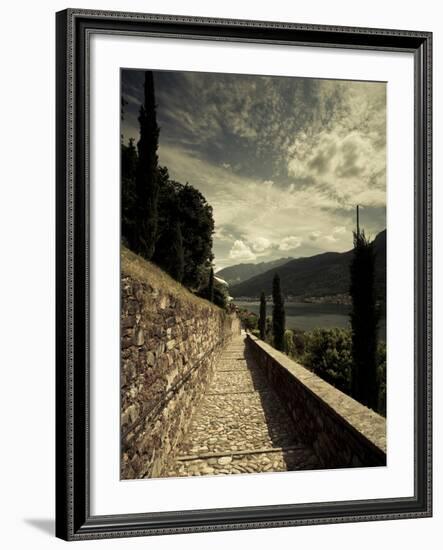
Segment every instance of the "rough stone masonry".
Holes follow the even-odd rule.
[[[188,426],[190,417],[197,406],[212,375],[212,369],[221,350],[232,335],[241,333],[238,317],[229,314],[205,300],[196,297],[175,282],[153,265],[123,249],[122,256],[121,305],[121,479],[130,479],[161,476],[173,459],[177,442],[181,440]]]

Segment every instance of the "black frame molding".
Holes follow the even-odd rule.
[[[56,303],[56,536],[66,540],[75,540],[210,531],[427,517],[432,516],[432,288],[432,197],[432,33],[428,32],[312,25],[291,23],[199,18],[195,17],[69,9],[56,14]],[[319,47],[409,52],[414,54],[415,76],[415,403],[415,489],[413,497],[306,504],[280,505],[104,516],[91,516],[89,504],[89,252],[88,218],[89,214],[89,39],[95,33],[300,45]]]

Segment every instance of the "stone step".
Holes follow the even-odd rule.
[[[194,460],[186,461],[176,461],[171,474],[178,477],[209,475],[238,474],[243,474],[273,472],[285,472],[289,470],[311,469],[315,469],[320,467],[316,458],[310,450],[306,447],[297,449],[284,451],[278,451],[271,453],[257,453],[243,454],[215,457],[202,459],[198,458]]]
[[[261,394],[268,393],[272,391],[267,386],[260,390],[252,390],[236,391],[220,392],[206,393],[206,396],[225,395],[229,395],[250,394]]]
[[[214,453],[210,453],[203,455],[189,455],[177,456],[177,461],[187,461],[200,460],[212,458],[217,458],[225,456],[229,456],[233,457],[240,456],[253,455],[273,453],[282,453],[290,451],[300,450],[305,452],[307,448],[303,445],[293,445],[295,446],[281,447],[277,447],[265,448],[246,450],[228,450],[224,452]]]

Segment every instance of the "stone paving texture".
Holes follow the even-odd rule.
[[[173,477],[298,470],[303,469],[315,469],[321,466],[313,450],[299,441],[296,426],[276,394],[267,381],[262,369],[256,363],[245,345],[245,335],[242,334],[231,341],[222,353],[215,367],[214,375],[207,389],[200,406],[194,415],[184,440],[179,445],[175,461],[164,476]]]

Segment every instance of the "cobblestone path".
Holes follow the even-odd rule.
[[[177,458],[166,476],[191,476],[274,471],[282,471],[319,468],[319,464],[313,451],[298,441],[296,434],[296,427],[283,405],[274,391],[268,384],[264,374],[248,352],[245,343],[245,337],[243,334],[229,343],[221,355],[215,367],[215,373],[199,408],[195,413],[186,436],[179,448]]]

